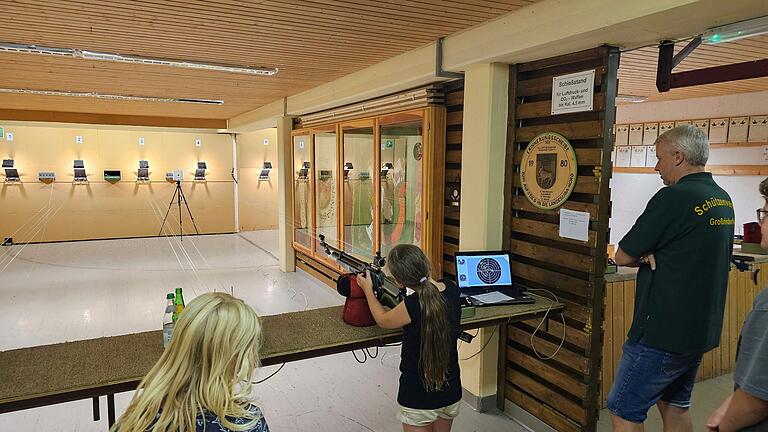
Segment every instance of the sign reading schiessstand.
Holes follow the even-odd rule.
[[[552,132],[546,132],[535,137],[525,149],[521,163],[520,177],[523,190],[529,201],[535,206],[542,209],[554,209],[560,206],[568,199],[574,188],[577,176],[577,164],[576,155],[569,141],[560,134]]]

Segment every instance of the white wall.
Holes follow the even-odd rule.
[[[617,107],[617,124],[639,123],[687,119],[711,118],[768,114],[768,91],[762,92],[662,102],[621,105]],[[612,214],[610,222],[610,241],[615,244],[626,234],[655,192],[664,186],[658,174],[642,174],[614,173],[611,181],[612,195]],[[742,234],[743,224],[755,220],[755,210],[763,204],[757,188],[763,176],[715,176],[715,181],[729,193],[734,202],[736,217],[736,234]],[[759,146],[750,148],[715,148],[710,151],[709,165],[719,165],[746,164],[750,165],[765,164],[761,159],[762,150]]]

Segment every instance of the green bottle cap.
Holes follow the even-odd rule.
[[[174,294],[172,293],[168,293],[166,297],[168,299],[174,299]]]

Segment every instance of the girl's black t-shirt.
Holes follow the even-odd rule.
[[[429,392],[425,389],[420,368],[421,309],[417,292],[405,297],[405,305],[411,319],[411,323],[403,327],[404,333],[402,347],[400,368],[401,374],[399,383],[398,402],[401,406],[417,409],[435,409],[444,407],[457,402],[461,399],[462,392],[458,359],[457,341],[460,330],[460,320],[461,314],[459,289],[451,280],[443,280],[447,288],[441,293],[447,301],[451,328],[450,360],[447,376],[448,380],[446,385],[441,391]]]

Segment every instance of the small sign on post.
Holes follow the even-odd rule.
[[[594,86],[595,69],[580,72],[559,76],[553,77],[551,101],[551,114],[555,115],[593,110]]]

